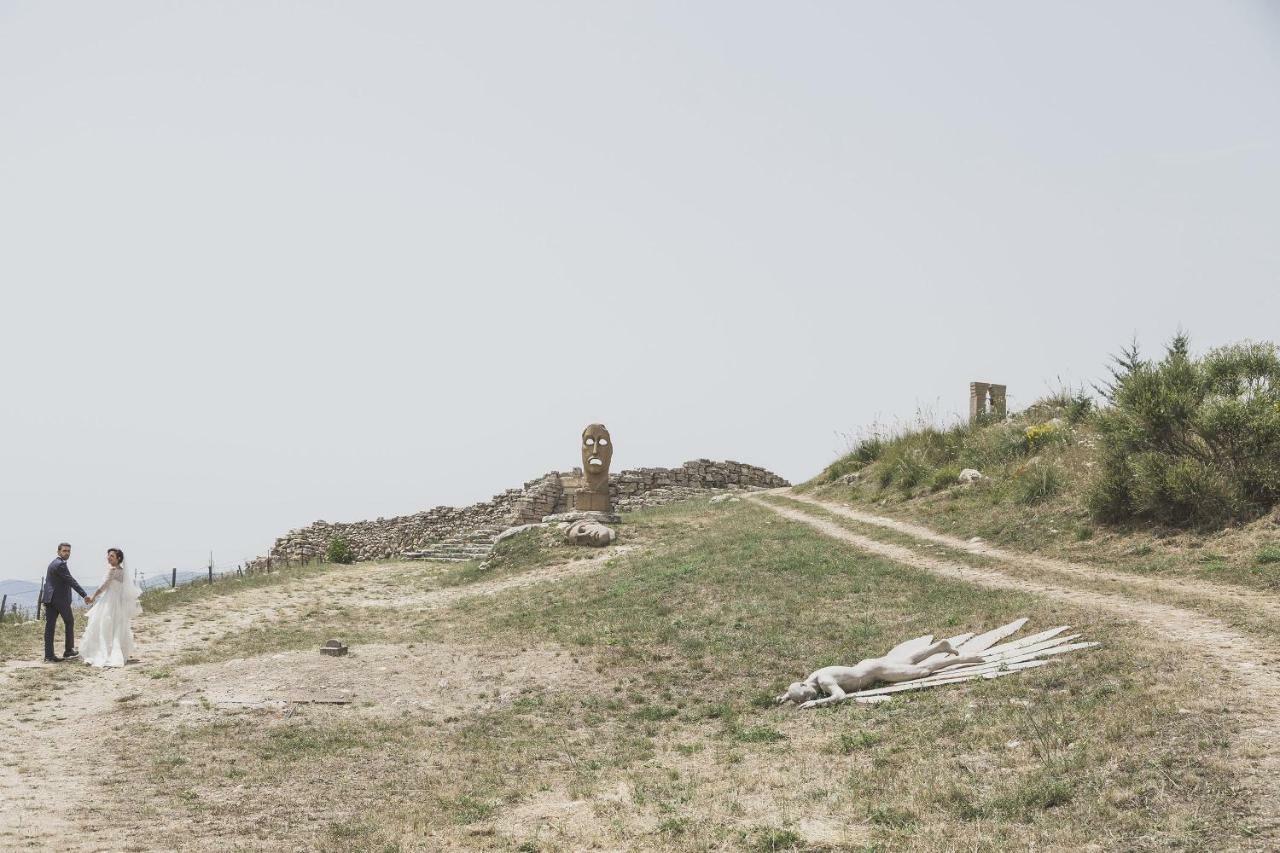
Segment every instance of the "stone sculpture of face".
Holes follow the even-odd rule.
[[[591,424],[585,428],[582,434],[582,442],[581,453],[584,475],[591,491],[607,490],[609,468],[612,456],[613,448],[608,428],[601,424]]]
[[[569,544],[602,547],[612,544],[616,537],[616,532],[611,528],[592,520],[583,520],[572,523],[566,532],[566,540]]]

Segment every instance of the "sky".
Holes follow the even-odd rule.
[[[757,463],[797,482],[815,474],[867,424],[964,412],[971,379],[1007,383],[1012,407],[1104,375],[1108,356],[1135,337],[1151,352],[1183,327],[1197,349],[1280,336],[1280,5],[1269,2],[682,2],[0,3],[0,554],[0,577],[38,578],[60,540],[73,542],[72,571],[100,577],[106,547],[121,546],[137,571],[236,563],[265,552],[276,536],[317,519],[347,521],[475,502],[552,470],[575,466],[581,427],[600,420],[615,437],[614,470],[711,458]]]

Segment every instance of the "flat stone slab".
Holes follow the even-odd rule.
[[[545,523],[526,524],[510,527],[502,531],[494,540],[494,545],[527,530],[534,529],[544,528],[549,525]]]
[[[322,655],[333,656],[345,656],[348,652],[348,648],[346,644],[338,640],[331,639],[318,649]]]
[[[560,523],[570,523],[585,520],[596,521],[603,524],[620,524],[622,520],[618,514],[593,511],[574,511],[564,513],[554,514],[543,517],[542,521],[549,524]]]

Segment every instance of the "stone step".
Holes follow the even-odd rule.
[[[461,545],[446,544],[437,542],[428,545],[423,548],[403,553],[406,559],[416,559],[457,562],[471,560],[482,560],[489,556],[492,546],[479,544]]]
[[[413,554],[405,554],[404,559],[421,560],[435,562],[465,562],[475,560],[475,557],[467,556],[420,556]]]

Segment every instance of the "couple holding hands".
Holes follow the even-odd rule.
[[[141,612],[139,598],[141,591],[124,572],[124,554],[119,548],[110,548],[107,553],[108,568],[105,577],[93,595],[88,595],[71,574],[67,565],[71,552],[71,545],[65,542],[58,546],[57,557],[49,564],[41,594],[41,601],[45,608],[44,661],[53,663],[81,658],[88,664],[99,667],[120,667],[129,661],[133,651],[132,618]],[[73,589],[90,606],[88,623],[82,638],[82,651],[76,651],[74,640],[74,618],[71,606]],[[56,621],[61,616],[66,631],[63,657],[54,656],[53,649]]]

